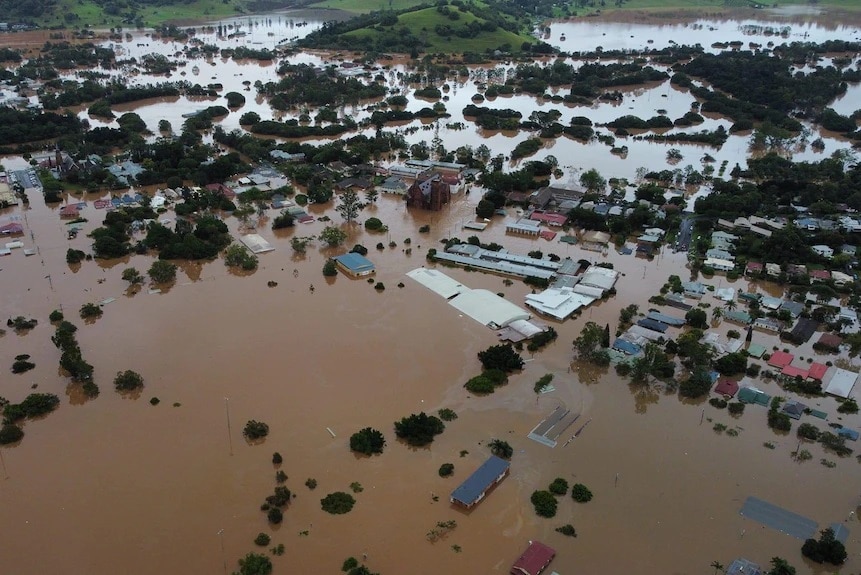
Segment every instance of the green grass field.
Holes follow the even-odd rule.
[[[488,49],[495,49],[505,44],[509,44],[513,50],[518,50],[524,42],[532,42],[532,38],[500,29],[493,32],[483,32],[473,38],[463,38],[453,35],[449,38],[438,35],[434,30],[437,25],[449,25],[455,28],[462,27],[472,22],[481,20],[470,13],[461,13],[459,20],[453,22],[433,8],[428,8],[403,14],[399,16],[397,25],[391,28],[407,27],[417,36],[428,44],[427,51],[432,52],[460,53],[467,52],[483,52]],[[378,31],[368,28],[365,28],[346,33],[345,37],[363,38],[378,35]]]
[[[237,15],[235,6],[243,3],[234,1],[226,4],[219,0],[196,0],[190,3],[181,3],[171,6],[145,6],[137,12],[149,27],[172,21],[203,21]],[[103,29],[120,26],[128,29],[133,26],[123,22],[122,16],[113,16],[103,13],[101,7],[90,0],[60,0],[52,15],[39,19],[39,24],[44,27],[64,25],[69,28],[80,28],[86,26]],[[78,20],[65,20],[64,15],[68,13],[73,13],[78,16]]]
[[[728,4],[727,0],[627,0],[622,7],[615,7],[609,0],[601,11],[606,12],[621,10],[674,10],[689,9],[693,10],[700,9],[729,9],[739,7],[750,7],[752,3],[747,0],[731,0]],[[818,0],[815,6],[822,8],[835,8],[843,10],[861,11],[861,0]],[[812,6],[807,0],[759,0],[760,3],[769,7],[778,6]]]
[[[422,3],[423,0],[324,0],[324,1],[312,4],[310,8],[324,8],[337,9],[358,14],[362,14],[382,10],[393,10],[397,11],[414,7]]]

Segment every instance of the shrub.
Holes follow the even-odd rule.
[[[257,536],[254,540],[254,543],[259,546],[266,546],[270,543],[271,539],[269,535],[261,532]]]
[[[127,370],[122,372],[118,372],[114,380],[114,384],[117,391],[133,391],[142,388],[144,384],[143,378],[137,373],[131,370]]]
[[[374,285],[374,289],[377,291],[384,291],[385,289],[383,282],[378,282]]]
[[[859,407],[855,399],[853,398],[848,398],[839,405],[837,409],[839,413],[851,414],[858,413]]]
[[[534,507],[536,514],[542,517],[552,518],[556,515],[558,503],[556,499],[550,491],[543,490],[533,492],[530,499]]]
[[[337,268],[334,260],[330,259],[325,262],[323,267],[322,272],[325,277],[332,277],[337,275]]]
[[[355,503],[353,496],[345,492],[334,492],[321,499],[321,506],[324,511],[331,514],[345,514],[352,510]]]
[[[444,463],[439,467],[438,473],[440,477],[448,477],[452,475],[454,470],[454,465],[450,463]]]
[[[724,400],[720,398],[714,398],[709,399],[709,404],[718,409],[723,409],[727,407],[728,403]]]
[[[455,411],[451,409],[447,408],[443,408],[438,411],[438,415],[440,419],[446,422],[454,421],[458,417]]]
[[[276,483],[281,484],[285,483],[287,481],[288,477],[286,473],[281,469],[279,469],[276,473]]]
[[[243,430],[243,435],[250,440],[254,440],[266,437],[269,432],[269,427],[266,423],[253,420],[249,420],[246,424]]]
[[[249,553],[243,558],[239,559],[240,570],[237,575],[269,575],[272,571],[272,564],[270,559],[264,555],[253,553]]]
[[[365,222],[364,226],[366,230],[371,231],[382,231],[385,227],[381,220],[375,217],[371,217]]]
[[[566,494],[568,490],[568,482],[564,478],[558,477],[549,485],[548,489],[551,493],[562,496]]]
[[[135,284],[142,283],[144,279],[142,275],[137,269],[133,267],[128,268],[124,269],[121,276],[123,280],[128,282],[131,284]]]
[[[167,283],[175,280],[176,276],[177,266],[165,260],[156,260],[149,269],[148,274],[153,282],[158,283]]]
[[[571,524],[567,524],[562,526],[555,529],[555,531],[569,537],[575,537],[577,536],[575,528]]]
[[[275,465],[280,465],[283,463],[283,459],[282,455],[278,452],[274,452],[272,456],[272,464]]]
[[[88,319],[101,317],[103,315],[103,311],[100,306],[90,303],[88,303],[83,305],[80,309],[80,317],[83,319]]]
[[[409,445],[416,446],[422,446],[427,445],[433,442],[435,436],[443,432],[445,428],[445,424],[438,418],[421,412],[403,418],[394,424],[397,437],[405,440]]]
[[[269,506],[267,513],[267,518],[269,522],[276,525],[281,523],[283,519],[283,513],[281,509],[277,507]]]
[[[513,348],[509,343],[492,346],[485,350],[478,353],[478,358],[485,370],[491,370],[496,369],[508,373],[517,370],[522,369],[524,363],[522,358]]]
[[[356,244],[350,251],[352,253],[357,253],[363,256],[367,255],[368,251],[368,249],[367,248],[360,244]]]
[[[727,407],[730,414],[735,416],[739,416],[743,414],[745,409],[745,404],[740,402],[732,402],[734,403],[729,403]]]
[[[0,445],[4,445],[16,442],[23,438],[24,434],[23,430],[19,427],[11,423],[4,423],[0,429]]]
[[[510,459],[513,454],[513,448],[506,441],[497,439],[493,439],[489,444],[490,449],[492,453],[498,457],[505,459]]]
[[[799,438],[807,439],[814,441],[818,440],[820,435],[820,430],[815,426],[809,423],[803,423],[799,425],[796,433]]]
[[[53,310],[49,316],[49,321],[53,323],[63,321],[64,317],[64,315],[61,311],[57,310]]]
[[[352,435],[350,439],[350,450],[368,455],[376,453],[382,453],[386,442],[382,433],[379,431],[370,427],[366,427]]]
[[[66,254],[66,260],[68,264],[77,264],[85,259],[86,255],[83,251],[69,248]]]
[[[312,478],[308,478],[305,483],[306,487],[307,487],[311,490],[314,490],[317,486],[318,484],[316,479]]]
[[[14,361],[11,369],[14,374],[18,374],[27,372],[35,368],[35,364],[27,360],[30,356],[25,354],[25,355],[16,357],[16,360]]]
[[[583,484],[577,483],[572,487],[571,491],[572,497],[576,502],[580,503],[584,503],[588,502],[592,500],[593,496],[592,492]]]

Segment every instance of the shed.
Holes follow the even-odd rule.
[[[858,374],[841,368],[835,368],[824,388],[825,393],[845,398],[849,396],[858,378]]]
[[[362,277],[372,275],[375,271],[375,267],[372,262],[360,254],[351,252],[346,254],[340,255],[333,258],[340,269],[352,277]]]
[[[820,337],[816,345],[819,347],[823,347],[830,350],[837,350],[843,342],[842,338],[838,335],[829,333],[823,333]]]
[[[531,541],[529,546],[521,555],[513,565],[510,570],[510,575],[539,575],[549,564],[555,556],[555,550],[544,544],[537,541]]]
[[[509,462],[496,456],[492,455],[458,487],[451,494],[450,499],[451,503],[460,505],[469,509],[484,499],[489,489],[501,482],[509,473],[510,466]]]
[[[841,427],[837,432],[837,435],[843,437],[852,441],[857,441],[859,437],[859,431],[851,429],[845,427]]]
[[[782,368],[787,366],[793,361],[794,357],[792,354],[779,350],[774,352],[771,356],[768,361],[768,365],[773,367]]]
[[[721,378],[718,382],[714,389],[715,393],[725,396],[733,397],[738,392],[739,388],[738,382],[732,380],[727,378]]]
[[[659,321],[653,319],[646,318],[638,320],[637,325],[656,331],[663,333],[668,329],[668,325]]]

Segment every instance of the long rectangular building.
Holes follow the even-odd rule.
[[[508,475],[510,466],[509,462],[496,456],[491,456],[467,479],[451,493],[450,499],[451,503],[460,505],[468,509],[473,507],[483,499],[491,488],[499,483]]]

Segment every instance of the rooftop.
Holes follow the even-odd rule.
[[[529,546],[512,566],[510,570],[510,575],[539,575],[555,556],[555,550],[544,544],[537,541],[532,541]]]
[[[487,489],[495,483],[500,476],[507,472],[510,466],[509,462],[498,457],[492,455],[458,487],[451,494],[451,499],[469,507],[481,499]]]
[[[369,260],[360,254],[351,252],[343,255],[335,256],[333,259],[340,264],[353,273],[362,273],[372,271],[374,270],[374,264]]]

